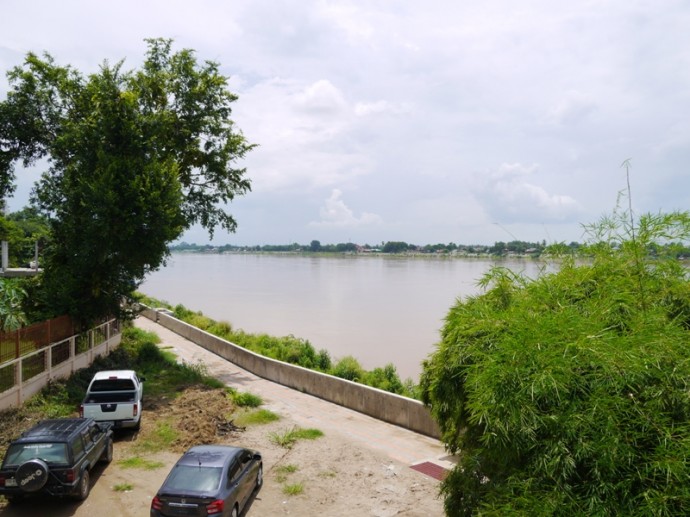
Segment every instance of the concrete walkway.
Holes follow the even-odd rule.
[[[134,323],[137,327],[154,332],[161,338],[161,346],[169,349],[177,355],[180,360],[193,364],[201,362],[205,365],[210,375],[239,390],[253,393],[263,398],[265,408],[280,414],[288,414],[301,426],[318,428],[326,432],[339,434],[363,446],[369,447],[409,466],[431,463],[445,469],[452,468],[452,458],[448,456],[440,441],[370,417],[360,413],[261,378],[214,354],[145,317],[138,317]]]

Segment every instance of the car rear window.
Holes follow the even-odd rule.
[[[127,391],[136,389],[131,379],[103,379],[94,381],[91,386],[89,391],[93,392],[116,391]]]
[[[222,468],[218,467],[191,466],[183,465],[178,465],[174,467],[165,483],[163,489],[172,491],[183,490],[203,491],[205,492],[218,490],[222,473]]]
[[[65,443],[21,443],[19,444],[11,444],[6,454],[3,466],[17,466],[28,460],[38,458],[43,460],[49,464],[68,464],[67,448]]]

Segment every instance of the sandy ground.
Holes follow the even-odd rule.
[[[114,461],[109,465],[96,467],[92,472],[92,492],[83,503],[50,500],[28,501],[15,505],[0,504],[0,516],[49,516],[53,517],[106,515],[113,516],[147,516],[153,496],[182,451],[194,443],[226,443],[256,449],[263,454],[265,478],[264,486],[254,496],[242,515],[271,516],[275,515],[330,516],[358,515],[383,517],[392,516],[442,516],[443,507],[438,495],[439,481],[409,467],[428,458],[443,465],[443,450],[438,442],[358,414],[343,417],[342,421],[353,422],[359,433],[348,433],[345,424],[339,431],[326,419],[312,418],[314,425],[305,425],[305,417],[296,412],[298,401],[293,401],[292,408],[284,401],[266,399],[266,394],[261,394],[270,410],[280,414],[280,420],[267,425],[251,426],[240,432],[218,435],[215,423],[219,414],[223,414],[225,401],[217,392],[198,390],[187,391],[177,401],[154,401],[145,409],[142,429],[139,433],[121,432],[116,437]],[[147,460],[161,463],[160,467],[150,470],[124,468],[120,462],[135,455],[137,441],[144,439],[158,418],[173,418],[181,437],[168,451],[145,456]],[[325,435],[313,441],[299,441],[289,450],[271,442],[269,435],[296,427],[318,427]],[[163,344],[180,355],[193,353],[196,362],[206,360],[211,366],[227,368],[227,363],[219,362],[216,355],[206,356],[194,345],[179,342],[178,338],[166,334]],[[285,486],[297,484],[304,486],[300,495],[285,495]],[[296,467],[294,472],[285,474],[280,467],[288,465]],[[115,487],[131,484],[131,490],[121,491]],[[378,435],[380,440],[366,440],[367,435]],[[333,412],[344,411],[340,407],[332,406]],[[305,394],[293,392],[295,399]],[[310,404],[326,404],[322,400]],[[149,322],[142,325],[150,329]]]

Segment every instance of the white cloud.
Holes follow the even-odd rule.
[[[346,108],[346,103],[341,91],[337,88],[328,80],[319,80],[309,86],[302,92],[296,96],[296,106],[300,109],[313,113],[329,115],[336,115]]]
[[[575,124],[586,118],[591,114],[597,110],[597,104],[581,92],[572,90],[565,93],[561,100],[548,113],[545,118],[545,122],[554,125],[566,125]]]
[[[525,165],[518,163],[503,163],[496,171],[486,176],[486,180],[480,187],[478,191],[486,210],[491,217],[500,221],[531,222],[538,223],[563,221],[572,219],[581,214],[582,208],[575,198],[568,195],[550,193],[543,187],[529,181],[527,177],[534,177],[539,169],[537,164]]]
[[[355,114],[360,117],[364,117],[372,115],[383,114],[387,113],[394,115],[404,114],[410,110],[410,106],[406,104],[396,104],[383,100],[373,102],[360,102],[355,105]]]
[[[320,208],[320,220],[311,222],[309,226],[325,227],[354,227],[380,224],[383,220],[377,215],[372,213],[364,212],[358,217],[354,215],[353,211],[349,208],[341,198],[342,192],[338,189],[333,189],[329,198],[325,200],[325,204]]]
[[[239,97],[231,116],[250,142],[260,144],[241,164],[254,184],[246,205],[235,200],[232,205],[248,244],[277,242],[284,235],[310,242],[314,207],[323,206],[319,240],[364,237],[373,243],[391,239],[422,243],[428,238],[439,241],[490,240],[502,232],[491,222],[498,221],[526,240],[543,237],[543,222],[558,222],[554,240],[579,239],[581,223],[591,222],[612,207],[625,182],[618,167],[623,158],[633,158],[632,181],[638,188],[638,212],[690,207],[690,178],[687,174],[690,100],[690,4],[681,0],[666,2],[608,0],[562,3],[545,0],[462,2],[447,0],[414,1],[324,0],[202,0],[199,5],[179,0],[141,2],[97,3],[82,0],[46,1],[4,0],[0,28],[0,71],[19,64],[27,51],[49,51],[59,62],[91,74],[106,57],[112,63],[124,58],[126,70],[138,66],[145,51],[145,37],[173,37],[175,48],[195,48],[198,59],[217,61]],[[324,192],[346,192],[349,206],[374,207],[378,216],[348,207],[339,193],[324,201]],[[24,185],[32,176],[21,173],[17,197],[30,190]],[[0,100],[8,89],[0,74]],[[447,218],[461,223],[443,225]]]

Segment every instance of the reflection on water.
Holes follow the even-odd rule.
[[[402,378],[413,377],[416,381],[421,370],[421,361],[434,350],[445,315],[456,300],[479,292],[477,281],[492,265],[501,265],[535,278],[543,264],[529,260],[501,260],[427,257],[353,256],[315,257],[286,254],[202,254],[178,253],[173,255],[167,266],[146,279],[139,290],[150,296],[202,312],[213,319],[225,321],[248,332],[279,336],[292,335],[309,340],[316,349],[327,349],[334,359],[349,355],[354,355],[367,370],[393,362]]]

